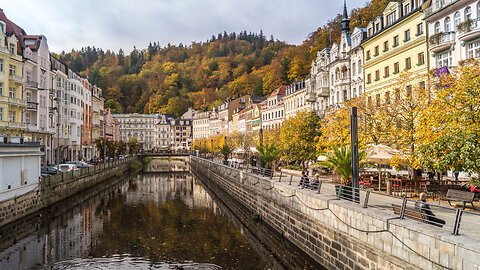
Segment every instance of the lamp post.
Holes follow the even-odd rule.
[[[213,141],[214,141],[212,137],[211,142],[211,148],[212,162],[213,160],[214,152],[214,148]]]
[[[353,194],[354,194],[353,198],[355,202],[359,202],[359,195],[358,191],[359,185],[359,167],[358,144],[358,128],[357,111],[357,107],[352,107],[350,117],[351,139],[351,152],[352,174],[352,187],[354,191]]]

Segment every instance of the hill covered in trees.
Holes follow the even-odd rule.
[[[162,47],[156,42],[141,50],[134,48],[128,56],[121,50],[117,53],[107,50],[89,47],[67,53],[63,52],[56,57],[82,76],[88,76],[89,80],[103,89],[107,107],[111,107],[114,113],[170,113],[180,115],[191,105],[196,109],[210,108],[219,104],[228,98],[246,94],[260,96],[269,94],[280,85],[303,79],[309,74],[311,63],[318,51],[340,39],[341,14],[337,16],[311,34],[301,45],[293,46],[260,33],[222,33],[212,36],[207,42],[195,42],[187,46],[181,44]],[[388,0],[373,0],[363,8],[351,10],[351,28],[364,27],[382,12]]]

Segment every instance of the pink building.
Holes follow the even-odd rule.
[[[117,121],[112,115],[110,111],[110,108],[105,108],[104,111],[105,135],[106,139],[110,140],[119,141],[120,139],[120,126]]]

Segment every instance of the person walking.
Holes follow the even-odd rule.
[[[421,213],[425,215],[427,223],[440,227],[444,226],[446,222],[443,219],[437,218],[430,208],[430,207],[426,202],[427,194],[425,193],[421,193],[420,192],[419,199],[415,204],[415,209],[420,211]]]

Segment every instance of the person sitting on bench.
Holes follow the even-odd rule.
[[[419,198],[419,199],[415,204],[415,208],[416,210],[420,210],[425,216],[427,223],[440,227],[442,227],[446,224],[445,220],[438,218],[433,213],[429,206],[426,202],[427,194],[425,193],[420,193]]]
[[[303,188],[308,188],[309,186],[309,178],[307,177],[305,172],[303,171],[302,170],[301,177],[299,185],[300,186]]]
[[[312,181],[312,186],[311,184],[312,189],[317,189],[320,181],[319,180],[320,175],[318,173],[316,174],[315,175],[315,176]]]

